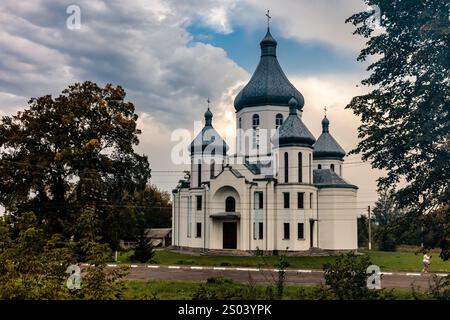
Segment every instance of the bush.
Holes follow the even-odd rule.
[[[371,264],[370,258],[367,256],[356,256],[354,252],[351,252],[347,254],[338,256],[333,264],[328,263],[324,265],[324,272],[325,282],[329,289],[331,295],[335,298],[341,300],[359,300],[372,299],[377,296],[377,292],[373,290],[369,290],[367,286],[367,269]]]

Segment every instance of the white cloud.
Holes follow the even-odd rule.
[[[236,0],[217,1],[137,0],[124,2],[117,0],[99,1],[77,0],[82,12],[82,29],[69,31],[65,26],[67,15],[65,9],[72,1],[59,1],[41,0],[29,1],[3,0],[0,6],[0,115],[10,114],[24,106],[30,97],[51,93],[56,94],[75,81],[93,80],[101,84],[109,82],[122,85],[128,93],[128,99],[134,102],[140,115],[139,126],[143,131],[138,151],[147,154],[154,170],[152,181],[169,191],[181,176],[179,170],[186,169],[171,165],[170,152],[173,144],[170,140],[170,134],[174,128],[183,127],[192,131],[193,120],[202,121],[207,98],[211,98],[214,115],[214,125],[224,137],[231,137],[227,141],[231,146],[234,142],[234,117],[233,100],[239,89],[251,76],[227,56],[223,49],[194,41],[186,27],[197,22],[220,33],[228,34],[237,26],[252,29],[265,23],[265,9],[271,9],[273,27],[278,35],[300,41],[318,41],[329,44],[338,51],[356,50],[361,45],[352,34],[352,26],[343,24],[345,19],[360,8],[361,0],[278,1]],[[344,106],[359,92],[355,85],[361,79],[330,76],[298,78],[294,75],[289,77],[306,98],[304,120],[317,136],[320,132],[320,123],[323,105],[328,105],[332,131],[347,151],[356,145],[356,129],[359,121]],[[373,172],[362,166],[356,166],[345,173],[350,181],[360,185],[362,192],[374,193]]]
[[[271,28],[280,36],[300,42],[321,42],[329,45],[337,51],[346,52],[357,52],[363,47],[364,39],[353,35],[354,27],[350,24],[345,24],[345,20],[355,13],[366,10],[367,7],[362,0],[298,0],[294,1],[290,0],[243,0],[241,1],[234,1],[234,4],[230,4],[231,1],[226,1],[227,5],[219,7],[222,13],[227,15],[220,19],[222,20],[249,29],[261,28],[261,25],[265,24],[266,18],[265,13],[269,9],[272,17],[271,22]]]

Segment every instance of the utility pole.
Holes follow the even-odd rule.
[[[372,243],[371,226],[371,208],[369,204],[368,209],[368,249],[371,250],[372,248]]]

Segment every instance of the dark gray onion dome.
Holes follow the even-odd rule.
[[[297,100],[293,96],[289,101],[289,110],[290,112],[287,118],[279,128],[276,133],[272,139],[273,144],[280,147],[287,146],[303,146],[312,147],[315,141],[315,138],[299,117],[297,115],[298,104]]]
[[[319,188],[341,188],[354,189],[358,189],[358,187],[347,182],[341,177],[331,170],[329,169],[314,169],[313,172],[313,184]]]
[[[322,133],[319,137],[314,145],[314,149],[313,156],[314,159],[332,159],[343,160],[346,154],[344,150],[333,137],[329,132],[329,121],[326,116],[322,121]]]
[[[301,110],[304,105],[304,99],[302,95],[290,82],[287,78],[277,60],[276,53],[277,42],[272,36],[268,28],[266,35],[260,43],[261,51],[261,56],[260,61],[252,77],[245,87],[242,89],[236,97],[234,103],[235,110],[238,111],[246,107],[266,105],[288,106],[288,102],[293,95],[298,103],[298,109]]]
[[[213,115],[209,108],[208,108],[204,115],[205,119],[205,125],[202,130],[191,143],[189,149],[192,154],[203,153],[208,146],[206,153],[212,155],[219,154],[226,155],[228,148],[228,146],[217,131],[212,127],[212,121]]]

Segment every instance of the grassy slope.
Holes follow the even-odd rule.
[[[154,261],[159,264],[169,265],[176,264],[210,266],[232,266],[255,267],[273,267],[278,261],[278,257],[258,257],[252,256],[248,257],[236,256],[197,256],[164,250],[156,251]],[[379,266],[382,271],[405,271],[420,272],[422,268],[422,255],[417,255],[412,252],[392,252],[370,251],[372,252],[363,251],[370,255],[372,263]],[[323,264],[329,262],[334,262],[334,257],[287,257],[291,268],[316,269],[322,269]],[[433,254],[430,269],[431,272],[450,272],[450,261],[445,262],[441,260],[437,254]],[[119,257],[119,262],[129,262],[129,257],[132,253],[122,253]]]
[[[201,284],[192,282],[162,281],[128,281],[124,299],[148,299],[171,300],[190,300],[195,292]],[[284,299],[305,299],[305,296],[313,290],[311,287],[299,287],[287,286],[285,289]],[[392,290],[393,293],[396,299],[412,299],[412,295],[411,292],[399,290]],[[257,285],[253,287],[264,297],[264,293],[267,287],[262,285]],[[242,284],[234,283],[229,285],[235,288],[248,288],[248,285]]]

